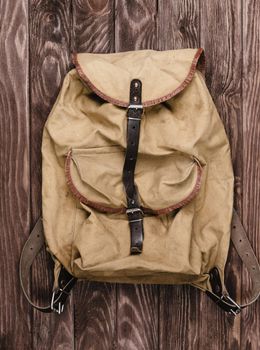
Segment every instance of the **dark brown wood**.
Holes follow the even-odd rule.
[[[128,284],[124,285],[118,285],[118,311],[117,315],[118,335],[118,349],[154,350],[158,350],[158,285],[149,286],[145,285],[132,285]]]
[[[73,4],[72,8],[73,18],[73,51],[78,52],[114,52],[114,0],[77,0],[72,2]]]
[[[157,30],[156,26],[157,10],[157,4],[156,0],[144,0],[146,1],[138,0],[134,1],[120,0],[115,0],[116,5],[115,14],[115,51],[124,51],[146,49],[157,49]]]
[[[240,126],[242,122],[241,107],[241,57],[242,53],[241,38],[242,23],[241,22],[241,7],[239,1],[233,0],[228,2],[202,2],[200,10],[201,26],[201,46],[205,48],[206,60],[206,79],[207,85],[215,103],[218,111],[223,122],[231,144],[237,192],[239,193],[242,176],[242,166],[243,160],[241,156],[242,142],[240,130]],[[240,317],[234,318],[226,314],[208,299],[206,295],[203,295],[200,306],[202,315],[200,332],[199,337],[199,348],[224,349],[239,349],[240,339]],[[227,288],[235,300],[239,300],[241,287],[240,278],[240,261],[233,248],[229,257],[230,264],[226,270],[227,280]],[[240,197],[236,196],[235,200],[238,210],[241,206]]]
[[[8,350],[53,349],[95,349],[99,350],[118,349],[137,350],[208,349],[260,349],[260,301],[245,311],[235,319],[225,314],[201,292],[189,286],[151,286],[84,282],[79,282],[63,316],[41,314],[31,309],[21,293],[18,280],[18,263],[22,246],[41,210],[41,138],[43,126],[54,103],[65,75],[71,66],[71,52],[108,52],[144,49],[172,49],[204,46],[206,53],[206,82],[225,126],[231,144],[235,178],[235,205],[241,215],[254,249],[260,259],[259,217],[260,183],[259,161],[260,155],[259,101],[260,75],[259,53],[260,5],[256,0],[203,1],[199,0],[138,0],[134,1],[118,0],[67,0],[63,1],[37,0],[2,0],[0,7],[0,165],[0,220],[1,230],[0,253],[1,258],[0,300],[0,349]],[[52,264],[46,253],[40,255],[33,267],[32,278],[32,289],[35,302],[47,301],[52,281],[51,272]],[[238,299],[246,298],[250,281],[232,247],[226,270],[227,286],[232,296]]]
[[[28,19],[28,6],[25,0],[13,0],[6,2],[1,2],[0,21],[1,25],[0,42],[0,162],[0,225],[1,229],[0,252],[1,267],[0,274],[0,349],[31,349],[31,333],[33,329],[31,321],[31,311],[21,292],[18,277],[18,270],[19,254],[28,234],[30,225],[30,170],[29,163],[30,159],[29,136],[29,94]]]
[[[30,85],[31,99],[30,103],[31,111],[31,123],[30,127],[31,141],[31,184],[32,206],[32,219],[34,223],[41,214],[41,143],[43,126],[54,103],[64,78],[69,66],[70,52],[70,35],[71,31],[70,24],[70,0],[61,1],[31,0],[30,5]],[[66,311],[60,318],[55,314],[42,314],[37,311],[33,311],[33,349],[55,349],[59,348],[70,349],[73,347],[73,309],[71,303],[66,307]],[[39,303],[48,303],[51,297],[50,293],[52,289],[52,272],[53,268],[50,257],[46,252],[43,252],[37,259],[32,270],[32,278],[33,293]]]
[[[75,349],[81,350],[82,349],[96,349],[101,350],[112,349],[117,349],[116,330],[116,285],[107,283],[98,283],[83,281],[78,283],[75,290],[75,313],[74,317],[75,321],[74,325],[75,327]]]
[[[260,84],[260,62],[259,58],[260,46],[260,38],[258,33],[260,32],[260,5],[259,1],[247,0],[243,2],[243,69],[242,92],[243,116],[243,124],[239,127],[243,133],[243,146],[241,150],[243,153],[243,208],[243,222],[253,247],[260,259],[260,222],[259,218],[260,208],[260,171],[259,167],[260,151],[260,102],[259,98]],[[242,316],[241,325],[241,349],[260,349],[260,338],[259,334],[260,324],[260,301],[244,312]],[[242,296],[246,299],[249,282],[248,276],[243,270],[242,279]]]
[[[158,46],[160,50],[165,50],[187,48],[196,48],[200,46],[200,0],[179,0],[175,1],[163,0],[158,2],[158,18],[157,22],[158,30]]]
[[[159,326],[160,350],[170,349],[200,349],[199,346],[200,320],[205,315],[201,315],[200,304],[200,292],[194,288],[186,286],[160,286],[160,303]]]

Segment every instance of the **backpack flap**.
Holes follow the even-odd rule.
[[[144,50],[131,52],[104,54],[81,53],[73,55],[73,61],[77,71],[82,80],[101,98],[117,106],[128,107],[129,103],[129,89],[130,83],[133,78],[138,79],[142,82],[143,89],[142,94],[142,105],[145,107],[155,105],[168,100],[183,90],[191,81],[197,68],[203,72],[205,63],[203,49],[189,49],[170,51],[164,51]]]

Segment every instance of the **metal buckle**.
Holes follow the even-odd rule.
[[[144,214],[141,208],[130,208],[126,210],[126,214],[134,214],[136,212],[140,212],[143,216]]]
[[[127,115],[127,119],[141,121],[141,116],[142,116],[144,112],[143,105],[137,105],[131,104],[128,106],[128,110],[131,109],[137,110],[141,109],[142,110],[142,114],[139,116],[128,116],[128,113]]]
[[[128,107],[128,109],[143,109],[143,105],[138,105],[130,104]]]
[[[220,298],[222,299],[226,299],[237,308],[236,310],[230,309],[229,314],[233,314],[235,316],[240,313],[242,309],[241,310],[241,306],[236,303],[229,295],[224,295]]]
[[[60,302],[58,302],[57,306],[55,302],[54,304],[55,299],[55,295],[59,293],[63,294],[61,293],[70,294],[68,293],[62,289],[60,289],[58,290],[53,291],[51,302],[51,310],[52,310],[57,313],[60,314],[64,311],[64,304]]]

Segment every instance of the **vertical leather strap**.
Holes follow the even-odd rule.
[[[143,213],[140,207],[137,190],[134,181],[134,177],[135,169],[138,153],[140,131],[141,119],[143,113],[142,98],[142,82],[137,79],[133,79],[130,84],[130,102],[127,113],[127,143],[124,167],[123,170],[123,182],[127,198],[127,214],[130,228],[131,238],[130,254],[139,254],[142,252],[143,242]]]

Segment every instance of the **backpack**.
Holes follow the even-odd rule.
[[[189,284],[203,291],[222,309],[235,315],[258,298],[260,291],[260,267],[237,214],[233,208],[233,191],[234,181],[229,142],[220,118],[205,83],[204,74],[204,49],[183,49],[167,51],[144,50],[129,52],[103,54],[81,53],[73,55],[74,68],[66,75],[61,90],[44,127],[42,142],[42,217],[38,220],[23,249],[20,261],[20,281],[27,300],[39,311],[62,313],[66,299],[78,279],[107,282],[155,284]],[[54,260],[54,284],[52,298],[48,306],[33,305],[25,288],[33,260],[44,245]],[[246,304],[240,305],[229,296],[224,284],[224,271],[229,247],[230,237],[251,275],[254,284],[251,298]]]

